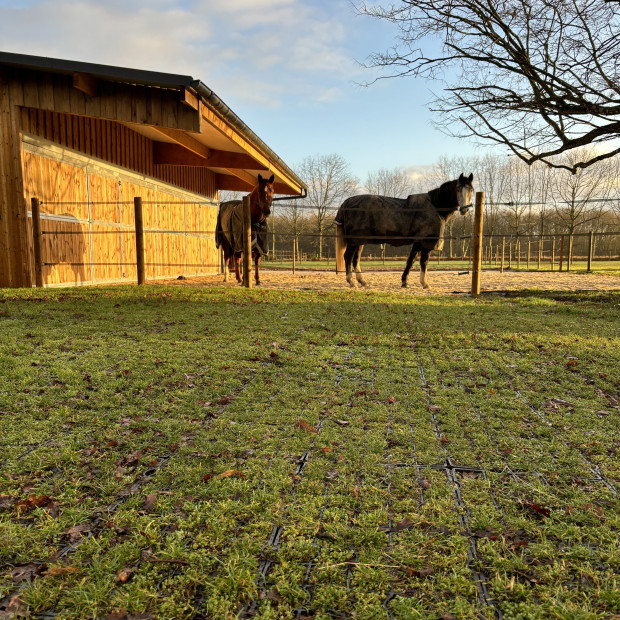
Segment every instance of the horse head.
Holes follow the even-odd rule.
[[[270,215],[274,191],[273,185],[275,178],[273,173],[269,179],[264,179],[259,173],[258,178],[258,185],[252,193],[251,196],[251,206],[260,208],[260,213],[257,213],[258,216],[257,221],[263,221],[266,217]]]
[[[458,206],[461,215],[465,215],[472,206],[471,202],[473,191],[474,191],[472,183],[473,179],[473,172],[467,178],[461,173],[456,186],[456,190]]]

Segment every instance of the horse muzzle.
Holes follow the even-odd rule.
[[[467,204],[469,205],[465,205],[459,208],[460,214],[463,216],[467,214],[468,213],[472,206],[472,204]]]

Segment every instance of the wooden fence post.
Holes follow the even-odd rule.
[[[552,242],[551,259],[551,271],[554,271],[555,261],[555,251],[556,239],[554,235]]]
[[[563,271],[562,270],[563,257],[564,249],[564,235],[562,235],[561,238],[560,248],[559,267],[559,272]]]
[[[243,283],[246,288],[252,288],[251,271],[251,220],[250,199],[249,195],[243,197],[243,220],[244,224],[243,245],[244,249],[243,258],[243,267],[244,271],[243,276]]]
[[[135,224],[136,246],[137,283],[140,285],[144,284],[145,280],[145,267],[144,244],[143,216],[142,205],[142,197],[135,197],[134,200]]]
[[[42,259],[41,242],[40,209],[40,199],[32,197],[31,201],[32,225],[33,229],[33,244],[34,256],[35,278],[36,287],[43,287]]]
[[[587,267],[587,273],[591,273],[593,254],[593,233],[594,232],[590,231],[589,236],[588,260]]]
[[[297,239],[293,238],[293,242],[292,263],[292,269],[293,275],[295,275],[296,269],[296,240]]]
[[[505,248],[505,237],[502,237],[501,252],[500,273],[503,273],[504,271]]]
[[[483,216],[484,192],[476,192],[475,212],[473,234],[472,265],[472,283],[471,294],[473,298],[480,294],[480,277],[482,257],[483,229]]]

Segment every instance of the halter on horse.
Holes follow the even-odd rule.
[[[240,262],[243,251],[243,212],[242,201],[236,200],[221,203],[218,218],[216,232],[216,247],[222,246],[224,254],[224,268],[225,282],[228,281],[229,270],[234,265],[237,282],[241,282]],[[249,195],[250,203],[252,238],[252,253],[255,263],[255,277],[256,285],[260,285],[259,270],[261,255],[267,251],[267,241],[266,237],[267,227],[266,218],[270,214],[274,191],[274,174],[268,179],[264,179],[259,173],[258,178],[258,184]]]

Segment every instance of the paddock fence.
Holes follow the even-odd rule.
[[[132,200],[82,203],[41,201],[37,198],[31,198],[32,259],[37,286],[59,286],[164,280],[222,274],[224,268],[222,252],[214,246],[217,209],[213,202],[194,202],[171,196],[156,199],[147,193],[146,198],[134,196]],[[620,231],[591,231],[571,234],[517,235],[481,234],[481,269],[513,269],[555,271],[585,270],[589,272],[620,261]],[[344,267],[336,252],[336,235],[333,229],[321,234],[314,232],[280,232],[270,224],[268,253],[263,257],[262,267],[295,270],[303,269],[344,271]],[[443,235],[443,249],[432,252],[430,262],[433,268],[473,270],[474,235]],[[364,271],[381,270],[402,271],[410,246],[395,247],[378,243],[365,245],[362,261]]]

